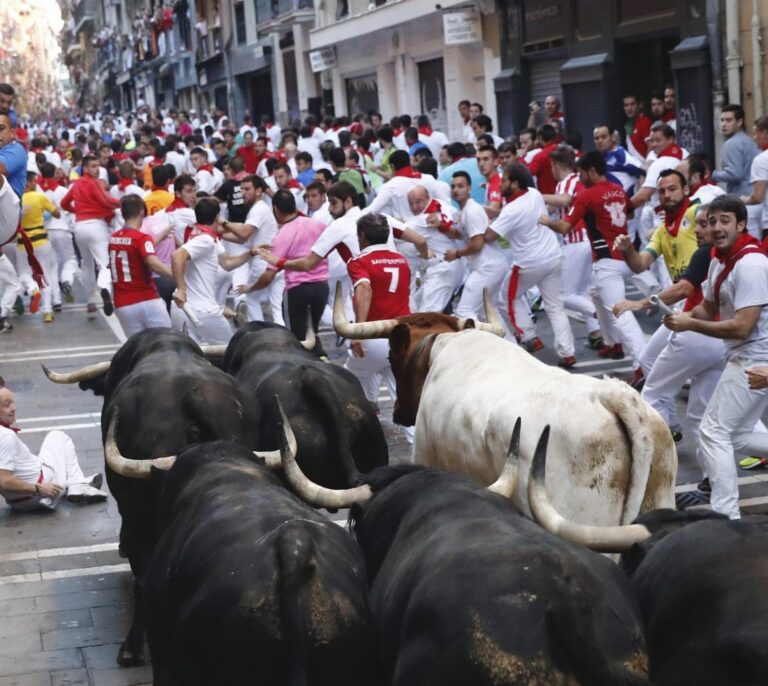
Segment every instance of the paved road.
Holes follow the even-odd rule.
[[[67,684],[106,686],[141,684],[151,682],[151,668],[119,669],[114,660],[120,640],[125,636],[129,620],[130,578],[126,563],[116,555],[119,519],[113,499],[102,505],[80,506],[63,503],[55,514],[16,514],[0,506],[0,652],[0,686],[57,686]],[[72,386],[57,386],[47,381],[40,368],[40,362],[62,371],[108,359],[121,344],[122,334],[112,318],[86,319],[85,307],[69,306],[53,325],[43,325],[39,315],[14,319],[15,332],[0,337],[0,373],[16,394],[23,439],[36,451],[48,430],[63,429],[73,438],[86,473],[104,470],[99,425],[101,399]],[[579,363],[574,373],[594,375],[615,374],[626,378],[631,371],[628,361],[603,361],[584,347],[584,327],[574,321]],[[768,474],[745,473],[742,482],[742,504],[748,511],[765,511],[768,506]],[[400,431],[389,422],[392,403],[382,390],[380,405],[393,459],[405,459],[409,451]],[[699,478],[689,437],[680,444],[679,490],[692,489]],[[551,364],[556,361],[546,316],[540,317],[540,333],[546,345],[538,357]],[[324,343],[337,362],[344,356],[334,345],[334,335],[325,332]],[[643,327],[650,333],[655,322],[643,317]],[[333,516],[340,521],[343,512]]]

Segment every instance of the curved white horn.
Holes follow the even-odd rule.
[[[597,526],[577,524],[563,517],[550,502],[547,496],[545,484],[546,464],[546,451],[550,428],[546,426],[540,438],[533,459],[528,484],[528,499],[530,508],[537,522],[548,531],[566,540],[579,544],[596,551],[607,553],[619,553],[628,549],[633,545],[649,538],[652,534],[645,526],[639,524],[612,526]]]
[[[281,418],[281,454],[283,469],[288,481],[300,497],[307,502],[315,506],[333,509],[347,508],[356,503],[363,503],[371,498],[372,492],[369,486],[365,485],[354,488],[339,490],[326,488],[314,483],[305,476],[296,462],[295,457],[297,449],[296,439],[279,399],[275,397]]]
[[[488,289],[484,287],[483,292],[484,307],[487,323],[474,319],[474,328],[478,330],[488,332],[503,338],[506,334],[506,330],[502,319],[492,302]],[[459,329],[464,330],[466,319],[459,319]]]
[[[152,467],[168,471],[175,461],[177,456],[162,457],[149,460],[136,460],[123,457],[118,449],[115,436],[117,427],[117,409],[115,409],[111,417],[105,444],[105,456],[107,464],[114,472],[122,476],[131,478],[146,479],[150,477]]]
[[[397,319],[382,320],[373,322],[353,323],[348,322],[344,312],[342,283],[338,281],[336,287],[333,311],[333,323],[336,333],[341,337],[355,340],[379,338],[387,338],[394,327],[399,323]]]
[[[255,456],[264,460],[267,467],[273,470],[282,469],[282,462],[280,450],[266,452],[252,451]]]
[[[227,345],[201,345],[200,347],[202,351],[205,356],[219,357],[223,357],[227,349]]]
[[[112,362],[107,361],[84,367],[76,371],[67,373],[57,373],[52,371],[44,364],[41,365],[45,374],[50,381],[59,384],[71,384],[92,379],[108,371]]]
[[[313,326],[310,306],[307,309],[307,321],[305,339],[300,342],[303,348],[311,352],[315,348],[316,342],[316,337]],[[340,282],[336,285],[341,286]]]
[[[505,463],[501,473],[497,480],[486,489],[509,499],[513,496],[517,483],[519,463],[519,454],[521,423],[521,419],[519,416],[514,427]]]

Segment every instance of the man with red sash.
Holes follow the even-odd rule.
[[[703,466],[710,479],[712,491],[711,500],[712,509],[733,519],[740,519],[738,483],[735,459],[736,453],[768,457],[768,434],[754,432],[754,426],[768,405],[768,387],[755,379],[751,388],[748,370],[768,357],[768,259],[756,240],[746,233],[747,209],[737,196],[723,195],[712,201],[707,212],[713,240],[712,261],[703,287],[703,301],[691,310],[666,316],[663,323],[674,332],[692,331],[725,341],[728,358],[724,370],[708,404],[701,422],[698,447]]]

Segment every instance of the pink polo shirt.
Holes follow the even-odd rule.
[[[305,216],[297,216],[295,219],[281,226],[276,236],[272,242],[271,252],[279,258],[294,259],[304,257],[312,252],[312,247],[319,236],[326,227],[320,222]],[[303,271],[285,270],[285,288],[289,289],[304,283],[328,281],[328,261],[324,258],[315,268],[309,271]],[[268,268],[277,271],[277,266],[269,265]]]

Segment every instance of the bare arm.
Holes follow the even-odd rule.
[[[653,194],[653,189],[650,187],[642,187],[630,200],[631,205],[637,208],[641,206],[650,200]]]
[[[311,252],[303,257],[287,260],[282,263],[282,268],[287,270],[307,272],[313,269],[322,261],[323,257]],[[257,255],[270,264],[277,266],[280,260],[276,255],[264,248],[258,248]]]
[[[742,199],[745,204],[759,204],[763,203],[765,197],[766,187],[768,187],[768,181],[754,181],[752,188],[752,194],[749,196],[743,196]]]
[[[355,286],[353,304],[356,322],[366,322],[369,313],[372,300],[372,289],[370,283],[366,281],[361,281]]]
[[[250,260],[253,256],[251,250],[238,255],[231,255],[227,253],[224,253],[218,256],[218,261],[221,267],[227,271],[232,271]]]
[[[573,228],[571,224],[564,219],[553,220],[552,218],[547,215],[542,215],[539,219],[539,223],[562,235],[568,234]]]
[[[429,251],[427,242],[425,238],[415,230],[409,228],[405,228],[399,238],[414,245],[416,248],[420,256],[424,259],[429,259]]]
[[[746,339],[752,332],[758,320],[763,306],[746,307],[737,311],[732,319],[717,321],[712,320],[712,313],[707,306],[712,304],[705,301],[690,313],[683,313],[665,316],[664,322],[667,327],[674,331],[683,331],[688,330],[700,333],[712,337],[722,339]],[[698,318],[702,315],[707,318]]]
[[[155,255],[148,255],[145,259],[145,263],[152,272],[166,278],[173,279],[173,274],[171,269],[166,265]]]
[[[61,485],[49,482],[37,484],[39,488],[36,488],[36,484],[30,483],[17,478],[11,470],[0,470],[0,492],[6,497],[14,498],[33,497],[38,495],[44,497],[55,497],[64,489]]]
[[[563,209],[568,207],[571,204],[572,196],[568,194],[563,193],[561,194],[545,194],[542,196],[546,204],[551,207]]]
[[[613,248],[622,252],[625,261],[630,268],[635,273],[642,273],[651,267],[656,258],[651,253],[646,251],[638,252],[635,248],[629,236],[627,235],[618,235],[614,241]]]
[[[255,283],[248,285],[242,285],[237,287],[236,292],[239,294],[243,294],[268,287],[272,282],[278,273],[276,270],[266,269]]]
[[[459,258],[479,253],[485,245],[486,240],[484,234],[479,234],[472,237],[468,243],[462,249],[452,249],[445,252],[444,259],[447,261],[452,261]]]
[[[685,278],[658,293],[657,296],[663,303],[670,305],[688,297],[694,292],[695,288],[693,284]],[[652,305],[647,297],[641,300],[622,300],[616,303],[612,309],[613,313],[617,317],[627,311],[636,311],[644,309],[650,309]]]
[[[188,253],[182,246],[173,253],[172,260],[172,277],[176,284],[176,290],[174,294],[174,301],[181,307],[186,301],[186,288],[185,277],[186,265],[190,258]]]
[[[225,240],[236,243],[245,243],[255,231],[257,227],[243,223],[231,222],[226,220],[222,222],[222,224],[225,230],[221,237]]]

